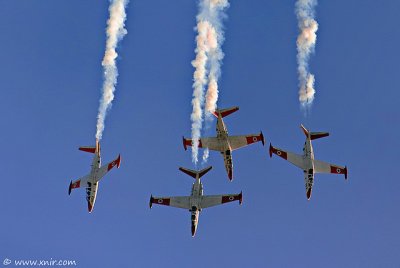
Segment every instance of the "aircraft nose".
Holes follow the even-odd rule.
[[[311,196],[312,190],[311,188],[307,190],[307,199],[310,200]]]
[[[192,237],[194,237],[196,232],[196,228],[195,224],[192,224],[191,233],[192,231]]]
[[[232,181],[233,179],[233,174],[232,170],[229,170],[228,175],[229,180]]]
[[[89,213],[91,213],[93,209],[93,207],[91,203],[89,201],[88,203],[88,209]]]

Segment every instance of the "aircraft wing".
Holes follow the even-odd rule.
[[[150,208],[151,208],[153,204],[155,204],[169,206],[186,209],[190,209],[190,197],[188,196],[165,197],[156,197],[152,196],[151,195],[149,204]]]
[[[102,166],[99,170],[97,174],[97,181],[98,181],[107,173],[113,168],[114,168],[116,165],[119,169],[121,158],[119,154],[118,158]]]
[[[201,201],[200,206],[202,208],[206,208],[219,205],[226,203],[231,202],[238,200],[240,205],[242,202],[242,192],[238,194],[224,195],[209,195],[203,196]]]
[[[270,144],[269,152],[271,158],[273,153],[288,161],[294,165],[304,170],[305,168],[303,156],[293,153],[274,147]]]
[[[199,148],[208,148],[209,150],[218,151],[222,151],[223,149],[219,141],[216,137],[206,137],[204,138],[200,138],[199,143]],[[188,146],[192,146],[192,139],[187,139],[183,138],[183,144],[186,151],[187,147]]]
[[[344,174],[346,179],[347,179],[347,167],[344,167],[332,164],[317,160],[314,159],[314,172],[317,173],[321,173],[340,174]]]
[[[255,143],[261,141],[263,144],[264,146],[264,137],[262,133],[262,132],[259,134],[254,134],[238,136],[229,136],[228,139],[231,146],[231,149],[234,150],[238,149],[242,147],[247,146],[253,143]]]
[[[72,189],[74,189],[82,187],[87,187],[87,183],[90,178],[90,175],[86,175],[86,176],[80,178],[74,181],[71,181],[71,182],[69,186],[69,194],[71,193]]]

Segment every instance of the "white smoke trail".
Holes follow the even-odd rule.
[[[221,45],[224,39],[222,28],[222,19],[226,16],[223,12],[229,5],[228,0],[201,0],[199,4],[199,13],[197,16],[197,30],[198,34],[196,38],[197,43],[196,52],[196,59],[191,63],[195,68],[193,89],[194,88],[192,103],[193,109],[191,117],[192,123],[192,138],[193,142],[192,151],[192,160],[196,165],[198,161],[198,143],[201,133],[203,118],[203,108],[205,104],[206,117],[215,111],[218,98],[218,81],[220,74],[220,67],[223,56]],[[208,88],[204,105],[204,89],[208,79]],[[209,154],[205,151],[203,157],[203,162],[207,160]]]
[[[205,102],[206,118],[211,115],[215,110],[217,106],[218,94],[218,81],[220,77],[221,73],[221,65],[224,54],[222,51],[221,47],[224,41],[224,33],[222,24],[222,20],[226,17],[225,11],[229,6],[228,0],[212,0],[208,3],[210,8],[201,14],[210,21],[213,27],[210,31],[208,36],[208,40],[210,45],[209,58],[209,64],[208,87],[206,95],[206,104]]]
[[[300,32],[297,41],[297,60],[298,64],[299,86],[299,100],[303,108],[309,108],[313,101],[315,92],[314,85],[314,75],[309,73],[308,61],[310,56],[314,51],[317,37],[316,33],[318,29],[318,23],[314,20],[315,7],[317,4],[317,0],[298,0],[296,3],[295,11],[298,21],[298,25]]]
[[[203,117],[203,113],[202,108],[204,100],[204,87],[206,83],[206,70],[207,56],[206,54],[208,50],[207,37],[208,28],[210,27],[209,23],[205,21],[198,21],[197,27],[198,34],[196,38],[197,47],[195,51],[196,53],[196,58],[192,62],[193,67],[195,67],[193,89],[194,89],[192,102],[193,110],[191,115],[192,125],[192,139],[193,143],[192,148],[192,161],[197,164],[198,158],[198,144],[201,132]]]
[[[204,151],[203,155],[203,159],[202,163],[203,165],[207,162],[209,155],[209,150],[207,147]]]
[[[129,0],[111,0],[109,10],[110,16],[107,22],[107,27],[106,32],[107,36],[105,54],[102,63],[104,73],[103,94],[100,103],[97,119],[97,126],[96,139],[101,140],[104,127],[104,123],[107,111],[110,109],[114,96],[115,87],[117,82],[118,70],[116,64],[116,59],[118,55],[116,52],[116,48],[119,41],[127,34],[127,30],[124,28],[126,17],[125,8]]]

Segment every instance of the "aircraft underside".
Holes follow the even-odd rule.
[[[86,189],[86,199],[88,203],[88,210],[90,213],[93,209],[96,199],[97,191],[99,182],[88,182],[87,185],[88,186]]]
[[[233,167],[231,151],[229,150],[224,151],[226,152],[221,152],[222,155],[224,159],[224,163],[229,179],[232,180],[233,178]]]
[[[309,200],[311,197],[313,184],[314,182],[314,178],[313,169],[309,169],[308,171],[305,171],[305,184],[307,199]]]

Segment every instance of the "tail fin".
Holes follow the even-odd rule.
[[[309,139],[313,140],[329,136],[329,133],[327,132],[309,132],[302,124],[301,127],[303,131],[307,138],[311,138]]]
[[[79,150],[95,154],[95,153],[100,152],[100,144],[98,140],[96,138],[96,146],[85,146],[79,147]]]
[[[220,114],[222,118],[231,114],[239,110],[239,108],[240,107],[237,106],[233,107],[225,109],[217,109],[214,113],[214,114],[217,118],[219,114]]]
[[[188,175],[194,178],[195,179],[200,178],[213,168],[210,166],[202,170],[198,171],[193,170],[180,167],[179,170]]]
[[[300,126],[302,129],[304,133],[307,138],[309,137],[309,131],[301,124]]]

